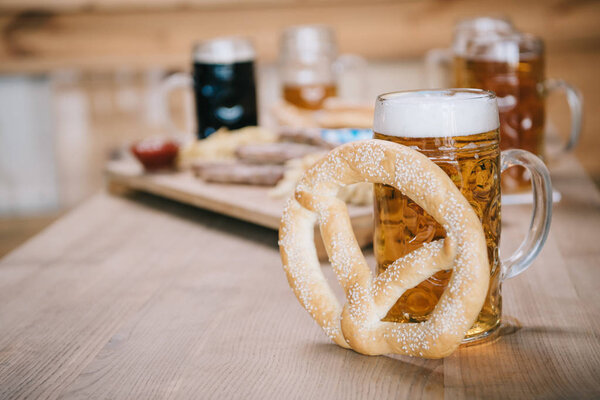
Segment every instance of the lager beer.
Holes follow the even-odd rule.
[[[311,110],[321,109],[326,98],[337,96],[336,81],[334,71],[334,66],[337,56],[337,45],[334,31],[329,26],[319,25],[290,26],[282,34],[280,45],[279,64],[284,100],[298,107]]]
[[[471,38],[481,36],[493,36],[510,34],[516,31],[510,19],[500,17],[482,16],[478,17],[470,18],[459,20],[454,27],[452,46],[447,49],[433,49],[428,51],[425,58],[426,75],[429,87],[451,87],[455,85],[453,77],[453,60],[460,56],[465,52],[467,44]]]
[[[473,327],[468,332],[465,341],[477,340],[496,332],[501,318],[501,281],[522,272],[529,265],[543,243],[549,226],[551,197],[551,190],[547,171],[535,156],[522,150],[512,150],[513,153],[501,155],[499,145],[499,122],[497,102],[493,93],[475,89],[449,89],[442,90],[397,92],[379,96],[376,104],[374,122],[374,138],[393,142],[408,146],[424,154],[448,175],[471,205],[482,223],[486,242],[491,279],[485,303]],[[374,248],[378,274],[382,272],[397,259],[419,248],[425,243],[445,238],[445,230],[417,204],[392,186],[375,183],[374,194],[375,227]],[[500,183],[501,165],[511,166],[515,164],[526,166],[535,178],[544,182],[536,187],[537,191],[534,228],[529,233],[519,257],[512,257],[506,264],[500,261],[498,250],[501,226],[500,219]],[[406,291],[389,311],[384,320],[398,322],[418,322],[426,320],[433,310],[446,287],[452,272],[448,270],[437,273],[413,288]],[[513,162],[516,156],[519,162]]]
[[[523,149],[545,158],[544,129],[545,120],[544,67],[543,51],[541,43],[532,43],[526,48],[518,42],[512,41],[520,35],[505,37],[481,37],[469,40],[463,53],[455,57],[454,64],[455,83],[457,87],[479,88],[492,91],[496,93],[499,108],[501,141],[500,146],[502,150],[516,148]],[[512,170],[504,176],[504,188],[510,191],[516,191],[529,187],[529,179],[524,168],[519,167]]]
[[[321,109],[325,100],[330,97],[335,97],[337,92],[336,86],[332,83],[295,84],[288,84],[283,84],[283,96],[286,101],[298,107],[311,110],[316,110]]]
[[[456,87],[478,88],[495,92],[497,97],[500,119],[500,149],[524,149],[541,157],[546,158],[545,131],[545,97],[556,89],[566,92],[572,118],[570,138],[562,150],[571,150],[578,141],[581,127],[581,119],[582,99],[577,90],[561,80],[545,80],[544,55],[544,46],[540,39],[530,35],[519,33],[508,33],[497,32],[493,34],[473,36],[465,41],[461,52],[455,53],[454,64],[454,83]],[[503,189],[509,193],[530,188],[529,176],[524,168],[518,167],[509,171],[503,178]]]

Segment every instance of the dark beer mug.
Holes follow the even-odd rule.
[[[165,95],[175,88],[192,86],[194,91],[196,116],[196,133],[198,138],[205,138],[220,128],[237,129],[247,126],[257,125],[257,108],[254,64],[255,52],[250,40],[242,38],[229,37],[231,38],[218,38],[202,42],[196,45],[193,52],[193,76],[183,73],[174,74],[165,81],[163,87]]]

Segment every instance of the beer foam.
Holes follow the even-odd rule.
[[[433,90],[413,91],[390,93],[379,96],[376,102],[373,130],[378,133],[390,136],[407,137],[439,137],[464,136],[487,132],[497,129],[499,125],[498,109],[495,96],[489,92],[472,89],[449,89],[447,90]]]
[[[211,64],[228,64],[232,63],[252,61],[255,56],[255,52],[251,42],[247,39],[239,37],[219,37],[199,43],[194,47],[193,57],[195,62]]]
[[[503,36],[512,34],[516,30],[511,22],[504,18],[482,17],[476,17],[478,18],[467,19],[460,22],[455,27],[453,43],[453,51],[455,55],[463,55],[467,50],[468,44],[471,39],[475,37],[499,38]]]

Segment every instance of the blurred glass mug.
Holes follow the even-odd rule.
[[[255,53],[252,43],[248,39],[235,37],[223,37],[201,42],[194,47],[193,54],[193,75],[182,73],[173,74],[164,81],[162,89],[166,98],[173,89],[184,87],[194,87],[197,128],[196,132],[199,139],[205,138],[220,128],[237,129],[247,126],[257,125],[257,109],[254,61]],[[175,127],[173,120],[169,118],[171,127]],[[194,119],[188,116],[187,121]]]
[[[571,115],[571,126],[569,140],[559,149],[552,149],[552,159],[562,152],[573,150],[579,139],[582,121],[582,97],[578,90],[561,80],[545,78],[544,57],[544,48],[542,40],[532,35],[514,32],[509,34],[476,36],[470,37],[465,41],[463,52],[455,57],[454,67],[455,87],[479,88],[495,92],[497,97],[500,119],[501,150],[516,148],[527,150],[543,158],[546,156],[545,135],[545,100],[548,95],[556,91],[562,91],[566,94]],[[503,189],[510,192],[530,188],[529,175],[524,168],[516,168],[507,173],[503,182]]]
[[[330,97],[340,97],[358,100],[365,92],[364,81],[366,62],[363,58],[355,55],[343,55],[338,57],[337,45],[334,31],[330,27],[322,25],[304,25],[289,27],[283,32],[280,42],[279,65],[283,96],[284,100],[301,108],[316,110],[321,108],[325,100]],[[353,75],[344,84],[340,84],[345,75]],[[346,92],[340,94],[340,88]]]
[[[488,337],[498,331],[501,318],[501,285],[503,281],[519,274],[529,267],[542,248],[549,230],[552,211],[552,189],[548,170],[539,158],[524,150],[510,150],[499,153],[499,117],[495,95],[487,91],[470,89],[395,92],[382,95],[376,101],[374,123],[374,138],[400,143],[420,151],[447,173],[473,207],[483,225],[487,246],[491,275],[488,294],[478,318],[463,342],[470,342]],[[445,237],[445,231],[438,223],[413,201],[391,186],[375,184],[375,219],[374,250],[378,272],[382,272],[397,259],[430,242]],[[513,166],[522,166],[530,170],[534,189],[534,206],[530,227],[525,239],[513,255],[501,261],[498,254],[501,227],[500,216],[500,173]],[[414,322],[426,320],[435,307],[449,280],[452,271],[441,271],[403,294],[384,319],[385,321]]]
[[[477,17],[459,20],[454,27],[453,39],[451,48],[441,49],[433,49],[428,51],[425,57],[425,65],[427,82],[429,87],[434,88],[444,88],[454,86],[453,71],[453,64],[456,58],[460,56],[464,51],[468,38],[484,35],[495,35],[511,33],[515,31],[513,24],[507,17],[497,17],[481,16]]]

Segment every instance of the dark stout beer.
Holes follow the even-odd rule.
[[[195,49],[193,72],[196,112],[198,128],[197,133],[199,138],[204,138],[220,128],[237,129],[244,127],[258,124],[257,113],[254,61],[254,52],[250,43],[244,39],[234,38],[224,38],[202,43]]]

